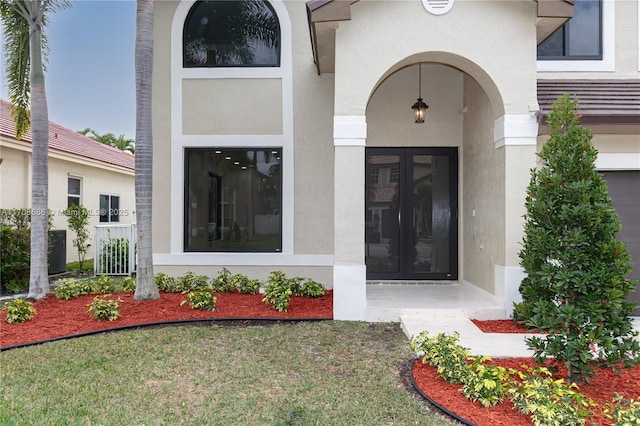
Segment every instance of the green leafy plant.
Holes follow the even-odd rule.
[[[422,362],[430,365],[436,368],[438,375],[450,383],[459,384],[463,384],[466,377],[469,373],[467,361],[470,357],[469,350],[458,344],[459,338],[459,333],[454,333],[450,336],[442,332],[434,337],[428,337],[428,331],[425,330],[417,336],[412,339],[411,344],[412,349],[422,358]]]
[[[543,367],[527,368],[523,371],[510,369],[511,377],[507,392],[511,401],[516,409],[523,415],[528,415],[535,426],[549,425],[567,426],[574,425],[584,425],[590,413],[590,408],[597,404],[577,391],[576,383],[568,383],[563,379],[554,380],[549,369]]]
[[[231,273],[227,268],[222,268],[222,270],[218,272],[218,275],[211,280],[210,285],[218,292],[232,292],[234,289],[234,283],[233,281],[234,277]]]
[[[0,292],[5,293],[19,293],[27,290],[29,285],[30,251],[30,229],[26,228],[12,228],[8,226],[1,226],[0,231]]]
[[[317,282],[310,279],[307,279],[302,285],[300,289],[296,294],[301,296],[314,298],[323,296],[326,291],[323,285]]]
[[[136,288],[136,280],[131,277],[126,277],[121,280],[117,282],[117,286],[121,291],[126,292],[134,292]]]
[[[627,368],[638,363],[640,348],[629,315],[636,306],[626,301],[629,294],[636,286],[636,282],[626,279],[632,267],[626,246],[615,238],[621,225],[607,193],[605,182],[595,168],[597,151],[590,143],[592,136],[588,130],[580,126],[576,113],[577,101],[565,95],[557,99],[547,120],[551,128],[550,137],[539,153],[542,164],[539,169],[531,171],[531,180],[527,190],[525,222],[525,235],[522,249],[519,254],[523,268],[527,274],[520,286],[523,302],[516,310],[517,319],[525,322],[527,327],[549,332],[545,337],[536,336],[527,340],[528,346],[535,351],[535,360],[542,364],[550,357],[555,364],[565,364],[569,381],[589,381],[595,367],[613,367],[621,363]]]
[[[467,399],[478,402],[485,407],[492,407],[503,401],[507,391],[506,381],[508,377],[508,371],[503,367],[487,364],[486,362],[492,359],[489,357],[476,357],[471,364],[467,366],[468,371],[466,376],[463,380],[464,384],[460,391]]]
[[[188,302],[191,309],[200,309],[214,311],[216,304],[216,291],[212,287],[207,285],[208,286],[203,286],[197,287],[185,293],[186,295],[186,299],[181,301],[181,306]]]
[[[236,274],[231,277],[231,283],[232,287],[240,293],[245,294],[256,294],[260,288],[261,282],[258,280],[250,279],[246,276],[242,274]]]
[[[82,271],[84,261],[89,248],[87,244],[89,237],[88,224],[89,226],[89,211],[83,205],[73,205],[66,209],[65,213],[69,227],[77,236],[73,239],[73,244],[78,253],[79,267],[79,271]]]
[[[263,301],[280,312],[286,312],[288,309],[291,296],[295,293],[292,289],[291,281],[287,278],[286,274],[280,271],[274,271],[270,273],[265,290],[265,294]]]
[[[77,279],[69,278],[61,280],[55,288],[54,293],[57,298],[64,300],[68,300],[75,297],[91,294],[102,293],[109,293],[118,290],[119,286],[116,280],[112,277],[105,275],[89,278]]]
[[[195,274],[194,272],[188,271],[177,279],[176,285],[180,292],[187,292],[200,287],[208,286],[209,277],[208,276]]]
[[[613,426],[631,426],[640,424],[640,397],[633,399],[627,399],[618,394],[615,395],[613,403],[608,403],[604,411],[606,417],[613,421]]]
[[[172,293],[179,292],[183,292],[178,290],[177,291],[176,279],[173,277],[171,277],[164,273],[155,273],[155,280],[159,291],[167,292]]]
[[[17,298],[11,300],[6,303],[3,309],[7,309],[6,323],[21,323],[26,321],[32,319],[37,312],[35,308],[31,302],[24,299]]]
[[[108,299],[112,294],[105,294],[94,297],[93,301],[88,305],[89,307],[87,311],[95,320],[99,321],[103,320],[114,321],[119,318],[120,314],[118,309],[122,299]]]

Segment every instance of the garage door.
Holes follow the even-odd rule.
[[[630,254],[634,267],[629,278],[640,281],[640,171],[612,171],[610,172],[601,172],[604,178],[615,209],[619,216],[622,226],[618,238],[625,243]],[[640,305],[640,288],[637,287],[635,292],[631,294],[629,300],[634,303]],[[634,312],[634,315],[640,315],[640,308]]]

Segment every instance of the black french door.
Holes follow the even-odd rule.
[[[457,148],[366,148],[365,239],[365,256],[367,268],[367,279],[402,280],[456,280],[458,276],[458,216],[457,212],[458,188],[458,159]]]

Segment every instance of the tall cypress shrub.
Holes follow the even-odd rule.
[[[595,367],[630,366],[638,362],[640,351],[629,315],[636,306],[625,301],[637,284],[627,278],[632,268],[626,246],[615,237],[621,226],[608,195],[605,183],[595,168],[597,151],[591,144],[592,135],[589,130],[580,126],[576,112],[578,101],[565,94],[555,102],[547,120],[551,130],[549,139],[538,154],[542,164],[538,169],[532,170],[526,198],[525,233],[522,249],[519,254],[522,265],[527,275],[519,287],[524,302],[515,306],[515,317],[531,328],[547,331],[546,336],[527,339],[528,346],[535,351],[536,362],[543,362],[551,356],[556,367],[564,363],[571,381],[589,381]]]

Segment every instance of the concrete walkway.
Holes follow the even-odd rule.
[[[427,329],[431,337],[441,333],[452,334],[457,331],[460,335],[459,344],[470,349],[472,355],[483,355],[495,358],[506,357],[530,357],[534,353],[526,347],[525,339],[535,334],[483,333],[470,319],[506,319],[507,315],[501,300],[474,286],[466,283],[413,283],[393,284],[372,282],[367,284],[367,322],[399,322],[406,335],[410,338]],[[634,328],[640,332],[640,317],[633,317]]]

